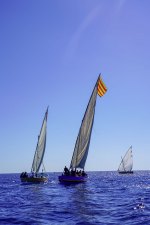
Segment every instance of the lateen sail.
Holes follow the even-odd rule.
[[[41,129],[40,134],[38,137],[38,141],[34,157],[32,165],[32,167],[31,171],[35,173],[38,173],[43,160],[44,155],[46,146],[46,135],[47,127],[47,123],[48,107],[44,117]]]
[[[118,169],[119,172],[128,172],[132,171],[133,165],[133,161],[132,150],[132,146],[131,146],[126,153],[121,162]]]
[[[93,123],[94,121],[95,108],[96,104],[97,92],[101,97],[107,90],[107,89],[102,80],[99,76],[91,96],[85,113],[82,121],[78,136],[76,142],[72,158],[70,166],[70,169],[79,168],[85,169],[84,168],[87,157],[89,148],[91,135]]]

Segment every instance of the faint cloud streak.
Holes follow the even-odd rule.
[[[98,17],[101,7],[100,3],[99,5],[94,8],[87,16],[80,25],[79,27],[74,34],[71,39],[71,40],[68,45],[67,48],[65,56],[65,61],[67,61],[68,62],[73,56],[74,55],[79,43],[81,37],[84,32],[94,20]]]
[[[93,22],[99,16],[102,9],[104,9],[102,4],[100,2],[100,4],[95,6],[89,13],[85,18],[82,23],[81,23],[79,27],[73,35],[66,49],[66,51],[63,61],[64,59],[64,63],[68,63],[72,58],[74,56],[79,44],[81,37],[85,31]],[[117,0],[116,3],[115,9],[114,13],[116,10],[116,14],[118,14],[121,10],[126,1],[127,0]]]

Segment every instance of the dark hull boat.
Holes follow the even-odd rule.
[[[118,169],[118,173],[121,174],[133,174],[133,169],[132,171],[133,165],[133,159],[132,150],[132,146],[130,146],[130,147],[123,158],[122,157],[121,162]]]
[[[48,107],[44,117],[41,129],[40,134],[38,137],[38,140],[34,157],[32,165],[31,174],[28,175],[27,172],[25,172],[21,173],[20,178],[21,182],[30,183],[36,183],[47,182],[48,180],[48,176],[47,176],[42,172],[43,173],[39,173],[40,168],[43,163],[43,159],[45,151],[46,145],[46,139],[47,123],[48,109]]]
[[[25,178],[20,178],[21,180],[21,182],[25,182],[34,183],[41,183],[49,181],[48,180],[48,178],[46,177],[34,177],[30,176]]]
[[[87,174],[85,174],[84,169],[89,149],[91,136],[93,124],[94,122],[95,108],[96,104],[97,94],[101,97],[104,95],[107,90],[107,89],[100,76],[99,76],[95,85],[88,104],[82,121],[75,145],[75,146],[69,170],[66,166],[64,169],[64,173],[60,176],[58,178],[61,183],[81,183],[87,181]],[[77,170],[79,169],[80,171]]]
[[[82,183],[87,181],[87,176],[83,177],[84,176],[74,176],[68,175],[70,176],[64,175],[62,175],[58,177],[59,181],[62,183]]]
[[[118,171],[119,174],[133,174],[133,171]]]

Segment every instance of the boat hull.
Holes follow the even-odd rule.
[[[133,174],[133,171],[118,171],[119,174]]]
[[[20,178],[21,180],[21,182],[34,183],[41,183],[49,181],[48,180],[48,178],[46,177],[23,177],[25,178]]]
[[[82,183],[87,181],[87,176],[73,176],[67,175],[69,176],[62,175],[58,177],[59,181],[62,183]]]

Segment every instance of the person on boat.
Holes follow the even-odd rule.
[[[29,176],[28,175],[27,172],[22,172],[20,176],[21,178],[25,178]]]
[[[87,175],[84,171],[83,169],[82,174],[82,176],[87,176]]]
[[[64,169],[64,173],[65,175],[69,175],[70,174],[69,170],[65,165]]]
[[[28,177],[28,175],[26,171],[24,174],[24,177]]]
[[[78,177],[79,175],[79,171],[77,169],[76,174]]]
[[[71,176],[75,176],[76,175],[76,171],[72,169],[71,172]]]
[[[44,177],[44,170],[42,168],[41,177],[41,178]]]
[[[78,174],[80,177],[82,174],[81,169]]]
[[[23,171],[20,175],[20,179],[21,178],[24,176],[24,172]]]
[[[44,177],[44,169],[42,169],[41,177]]]

